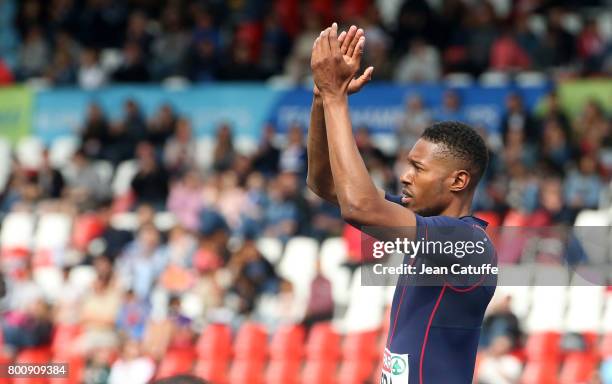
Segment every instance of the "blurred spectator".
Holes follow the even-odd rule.
[[[563,186],[560,178],[550,177],[545,179],[541,182],[539,198],[539,208],[531,221],[532,225],[538,225],[535,223],[540,223],[544,225],[571,225],[575,219],[575,213],[569,207],[564,204]]]
[[[183,61],[186,56],[190,42],[189,36],[184,27],[179,9],[169,4],[162,12],[161,17],[161,32],[155,37],[151,48],[153,59],[152,66],[153,74],[156,79],[162,79],[166,77],[181,74],[183,69]]]
[[[88,159],[83,151],[79,150],[74,154],[71,162],[66,167],[64,173],[66,180],[66,194],[74,203],[84,206],[92,206],[109,196],[110,192],[109,187],[100,177],[97,171],[89,159]]]
[[[168,241],[163,250],[168,254],[168,263],[174,265],[184,268],[191,268],[193,263],[193,257],[197,247],[197,242],[194,236],[184,228],[178,225],[171,230],[168,237]]]
[[[514,384],[519,383],[522,370],[522,363],[517,357],[511,354],[512,348],[512,342],[510,338],[506,336],[496,336],[480,361],[477,373],[477,382],[483,384]]]
[[[143,11],[135,10],[129,16],[128,22],[127,24],[125,40],[132,42],[138,45],[143,55],[148,56],[150,52],[150,48],[153,40],[153,36],[147,29],[147,25],[148,21],[147,16]]]
[[[267,193],[270,199],[264,213],[264,231],[262,235],[276,237],[285,242],[293,235],[297,233],[298,229],[298,221],[300,217],[297,204],[292,198],[292,191],[284,186],[287,184],[282,182],[282,177],[291,177],[288,175],[279,177],[270,181],[268,185],[268,189]]]
[[[129,289],[124,295],[117,319],[116,327],[118,332],[125,338],[132,339],[135,341],[141,340],[143,336],[146,321],[149,315],[149,306],[146,301],[141,298],[137,297],[133,290]]]
[[[288,129],[287,136],[287,143],[281,151],[279,161],[279,165],[280,171],[287,172],[295,172],[301,174],[305,174],[306,170],[306,151],[302,129],[298,124],[294,124]]]
[[[569,64],[574,55],[575,45],[574,36],[565,29],[562,24],[562,20],[564,16],[564,11],[560,8],[551,8],[548,13],[547,18],[547,27],[541,45],[536,54],[536,60],[540,68],[553,67],[558,67]]]
[[[549,120],[544,123],[540,149],[541,156],[544,161],[557,172],[564,172],[564,167],[571,158],[573,154],[571,144],[559,123],[555,120]]]
[[[100,105],[96,103],[91,103],[88,107],[84,125],[80,132],[82,147],[85,154],[91,158],[99,159],[104,157],[104,152],[109,150],[110,139],[109,134],[110,127]]]
[[[98,238],[100,247],[100,253],[102,253],[112,261],[116,259],[123,250],[124,247],[133,240],[133,234],[128,231],[114,228],[111,224],[111,218],[113,213],[110,201],[103,201],[98,210],[98,217],[100,224],[104,229]]]
[[[237,41],[231,47],[228,59],[224,60],[224,64],[218,69],[217,77],[219,80],[242,81],[253,81],[265,79],[266,75],[259,67],[251,55],[251,48],[247,42]]]
[[[506,99],[506,111],[502,119],[502,137],[505,143],[507,143],[508,132],[513,131],[521,131],[526,141],[530,143],[536,143],[539,138],[538,128],[529,111],[527,111],[523,103],[522,97],[516,93],[510,93]]]
[[[444,93],[443,98],[442,105],[434,114],[434,120],[437,121],[451,120],[458,121],[465,121],[465,114],[461,106],[461,101],[459,96],[457,92],[453,90],[449,90]]]
[[[48,45],[43,36],[43,32],[39,26],[33,26],[29,28],[19,52],[18,57],[18,77],[21,79],[32,77],[38,77],[43,74],[50,57],[50,51]]]
[[[171,105],[169,104],[163,104],[147,125],[147,139],[155,148],[158,153],[161,153],[167,140],[174,134],[177,123],[177,117]]]
[[[412,95],[407,100],[404,115],[397,131],[399,144],[399,148],[404,149],[411,149],[427,126],[431,124],[432,120],[431,115],[428,110],[424,107],[422,99],[417,95]]]
[[[181,302],[179,297],[174,296],[169,299],[167,313],[164,317],[150,320],[146,328],[145,335],[142,346],[144,353],[152,357],[157,360],[164,356],[167,349],[173,346],[180,346],[185,337],[189,338],[191,333],[189,329],[192,321],[181,313]]]
[[[106,256],[97,256],[94,261],[97,276],[90,291],[84,296],[80,314],[82,333],[76,341],[76,352],[86,356],[90,356],[99,350],[110,349],[116,348],[118,344],[118,340],[115,331],[116,318],[120,309],[122,296],[120,287],[117,280],[114,276],[112,262]]]
[[[204,209],[200,214],[199,226],[200,240],[198,248],[194,256],[194,265],[199,272],[211,270],[215,270],[226,263],[229,259],[230,255],[227,245],[230,234],[229,226],[221,214],[211,209]]]
[[[410,45],[410,49],[399,61],[395,68],[394,77],[394,81],[406,83],[414,82],[418,83],[423,82],[434,82],[439,80],[441,72],[439,55],[436,49],[432,46],[426,44],[425,40],[418,38],[412,41]]]
[[[70,55],[70,53],[64,50],[55,50],[51,65],[47,67],[44,74],[46,79],[52,84],[58,86],[65,86],[75,84],[77,77],[75,65]]]
[[[516,39],[511,30],[508,29],[501,34],[494,42],[491,48],[489,63],[491,69],[499,71],[516,71],[529,69],[531,65],[531,59],[526,51],[525,52]]]
[[[322,29],[322,20],[317,14],[310,11],[303,15],[304,28],[294,40],[292,50],[287,60],[285,71],[286,75],[290,77],[293,82],[298,83],[304,80],[311,75],[310,62],[311,53],[314,40],[318,37]]]
[[[587,19],[577,39],[577,53],[584,63],[582,70],[583,74],[599,73],[603,63],[606,46],[606,44],[599,32],[596,19]]]
[[[85,290],[69,278],[73,267],[68,266],[62,268],[62,280],[61,285],[54,303],[54,323],[61,326],[69,324],[73,325],[78,324],[80,320],[79,317],[80,307]]]
[[[59,199],[62,195],[65,183],[62,173],[52,166],[49,156],[49,151],[45,150],[43,153],[43,161],[37,173],[36,178],[38,189],[38,194],[40,199]]]
[[[138,146],[137,150],[138,164],[138,170],[131,182],[131,185],[137,204],[144,203],[152,205],[156,210],[164,210],[168,196],[169,180],[169,176],[163,167],[162,168],[156,159],[153,146],[147,142],[141,142]]]
[[[508,181],[507,190],[501,195],[505,195],[505,200],[509,207],[523,213],[531,213],[536,209],[538,201],[539,185],[536,175],[532,172],[523,164],[519,162],[508,164]]]
[[[291,40],[280,24],[280,21],[276,12],[270,12],[264,15],[263,26],[263,34],[261,42],[260,65],[263,72],[267,77],[273,74],[282,72],[284,61],[289,53],[291,46]]]
[[[167,209],[176,216],[179,223],[187,229],[194,231],[198,230],[199,220],[198,214],[204,207],[203,187],[200,176],[196,171],[192,170],[185,173],[183,177],[171,186],[167,204]]]
[[[344,223],[341,217],[338,206],[320,198],[313,193],[308,193],[307,197],[311,212],[311,222],[310,226],[311,233],[310,235],[322,241],[326,238],[336,236],[341,236]]]
[[[237,312],[243,314],[250,313],[254,309],[257,297],[263,293],[273,294],[277,292],[279,281],[275,271],[273,265],[261,255],[256,246],[254,237],[250,235],[244,239],[242,247],[232,255],[228,264],[228,268],[234,277],[233,282],[229,290],[230,295],[235,295],[236,307]]]
[[[125,24],[127,17],[127,4],[123,2],[115,0],[103,0],[99,1],[89,1],[83,9],[79,19],[79,28],[78,35],[83,43],[88,46],[99,48],[118,47],[123,36]]]
[[[393,77],[393,66],[390,57],[390,52],[392,48],[391,40],[384,29],[380,26],[377,12],[368,12],[368,16],[362,21],[362,25],[366,39],[363,51],[362,64],[364,68],[371,66],[375,67],[376,79],[389,80]]]
[[[329,321],[333,318],[334,310],[334,303],[332,295],[332,288],[331,283],[321,272],[319,259],[317,259],[316,270],[316,274],[310,285],[309,297],[304,317],[302,324],[308,329],[318,322]]]
[[[106,84],[107,80],[107,74],[99,61],[98,53],[92,48],[84,48],[80,55],[80,63],[77,74],[79,86],[84,89],[96,89]]]
[[[210,14],[200,7],[195,7],[196,12],[193,16],[195,22],[195,26],[192,35],[192,47],[188,50],[187,65],[187,71],[191,80],[198,82],[214,80],[221,65],[220,54],[221,35],[214,25],[214,20]]]
[[[145,57],[141,47],[137,42],[127,41],[123,48],[123,55],[121,64],[112,75],[113,80],[120,83],[131,83],[146,82],[150,80],[150,75],[145,62]]]
[[[161,247],[161,241],[159,232],[152,224],[148,224],[141,227],[136,237],[125,249],[117,261],[117,265],[122,281],[134,291],[136,297],[142,300],[147,300],[158,278],[162,273],[168,262],[168,254]]]
[[[539,112],[540,126],[543,125],[543,122],[549,119],[553,119],[557,120],[563,129],[567,136],[573,142],[575,138],[575,134],[572,132],[569,121],[568,117],[561,104],[559,99],[558,92],[552,91],[545,97],[543,105]]]
[[[155,370],[155,364],[150,358],[143,355],[139,341],[131,339],[127,339],[123,344],[121,356],[113,363],[108,380],[108,384],[119,384],[128,382],[134,384],[141,384],[148,383],[153,377]]]
[[[216,135],[216,143],[213,155],[213,169],[217,171],[223,171],[230,168],[236,155],[234,148],[232,131],[229,125],[224,123],[218,127]]]
[[[580,152],[584,154],[595,154],[603,144],[610,144],[609,138],[612,132],[610,125],[605,116],[604,111],[600,104],[591,98],[585,105],[583,110],[574,123],[574,132],[577,137]]]
[[[498,347],[500,346],[493,346],[500,337],[507,338],[508,346],[508,352],[513,349],[520,347],[522,333],[519,320],[516,315],[512,312],[511,307],[512,296],[505,295],[492,305],[483,323],[480,342],[482,346],[489,349]]]
[[[278,171],[280,155],[280,151],[274,143],[275,127],[271,124],[267,124],[263,127],[259,145],[257,150],[253,157],[253,168],[258,171],[267,176],[275,175]]]
[[[196,142],[192,134],[192,128],[189,120],[180,117],[176,122],[176,127],[172,136],[168,138],[164,147],[164,163],[169,172],[176,174],[181,174],[189,169],[196,161]]]
[[[497,22],[493,7],[490,2],[478,2],[475,7],[471,8],[467,16],[466,27],[468,32],[467,47],[467,52],[469,59],[470,71],[478,74],[486,70],[489,66],[490,50],[499,34],[496,22]]]
[[[603,187],[602,182],[597,172],[597,161],[593,156],[585,155],[579,159],[577,168],[570,171],[565,181],[564,192],[564,196],[568,206],[577,212],[582,209],[594,209],[598,208],[600,193]]]

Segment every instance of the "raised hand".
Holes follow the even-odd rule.
[[[372,69],[368,68],[359,79],[354,79],[355,74],[359,68],[365,38],[362,34],[357,38],[357,31],[349,29],[349,33],[339,39],[337,32],[337,25],[335,22],[332,27],[325,29],[316,40],[314,44],[311,60],[311,66],[315,83],[319,91],[322,96],[340,96],[348,93],[349,85],[353,80],[357,80],[353,88],[354,92],[360,89],[370,77]],[[346,54],[343,54],[342,47],[346,48]],[[353,40],[357,40],[355,44]]]
[[[361,37],[365,38],[363,29],[355,27],[353,24],[348,31],[342,31],[338,37],[338,41],[340,44],[340,50],[345,60],[353,66],[356,66],[358,71],[360,64],[361,55],[354,58],[355,49]],[[348,94],[352,94],[358,92],[366,83],[370,81],[374,68],[371,66],[366,68],[362,75],[350,81],[348,88]],[[318,96],[320,95],[319,90],[315,83],[313,90],[314,94]]]

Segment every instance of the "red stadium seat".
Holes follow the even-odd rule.
[[[266,384],[300,384],[299,375],[301,365],[301,361],[297,360],[274,360],[270,362],[266,371]]]
[[[341,365],[338,374],[338,382],[344,384],[362,384],[370,377],[375,366],[372,361],[361,361],[355,360],[353,361],[344,361]]]
[[[71,347],[79,335],[81,331],[79,324],[58,324],[55,328],[53,336],[51,349],[55,359],[60,359],[69,357],[71,353]]]
[[[590,382],[594,374],[597,370],[598,358],[595,353],[585,352],[574,352],[568,354],[564,361],[560,375],[560,384],[566,384],[585,383]]]
[[[198,340],[196,348],[199,359],[211,359],[228,360],[231,356],[232,350],[231,341],[231,330],[229,326],[221,324],[212,324],[205,328]]]
[[[302,326],[296,325],[289,325],[285,326],[282,326],[277,329],[270,344],[270,356],[272,360],[299,360],[302,358],[304,353],[303,348],[305,337],[305,330]]]
[[[267,356],[267,333],[264,327],[260,324],[248,322],[242,325],[239,330],[234,345],[235,359],[242,360],[264,360]]]
[[[308,360],[330,360],[337,361],[340,356],[340,335],[338,335],[332,327],[330,323],[319,323],[312,327],[306,345],[306,354]]]
[[[559,365],[555,362],[549,361],[534,361],[526,363],[520,382],[522,384],[558,384],[558,369]]]
[[[367,332],[356,332],[347,334],[342,345],[342,355],[344,360],[358,361],[367,362],[375,359],[379,355],[377,339],[378,340],[378,331],[369,331]]]
[[[604,358],[612,356],[612,332],[603,336],[600,347],[600,352],[602,356]]]
[[[216,384],[228,384],[228,369],[229,363],[225,360],[217,360],[213,359],[211,360],[201,360],[197,362],[193,373],[197,376],[210,382]]]
[[[245,359],[243,360],[235,360],[232,364],[230,370],[230,383],[239,383],[260,384],[264,384],[264,377],[263,373],[265,365],[265,362],[252,359]]]
[[[51,348],[46,346],[41,347],[27,348],[20,352],[15,359],[17,363],[38,364],[44,364],[50,362],[52,357]]]
[[[72,245],[79,251],[86,251],[89,243],[103,232],[104,228],[103,224],[96,214],[92,213],[88,213],[79,216],[75,219],[71,240]]]
[[[532,334],[528,337],[525,350],[528,361],[546,361],[558,363],[561,355],[560,346],[561,335],[556,332],[543,332]]]
[[[302,384],[310,384],[314,383],[321,384],[337,384],[336,375],[337,365],[335,361],[323,360],[315,360],[313,361],[308,361],[305,366],[302,372]]]
[[[175,375],[180,374],[190,373],[192,370],[196,356],[195,350],[190,348],[183,348],[179,349],[171,349],[167,351],[165,356],[162,359],[159,365],[156,377],[158,379],[164,378]]]

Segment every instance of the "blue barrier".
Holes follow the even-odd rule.
[[[59,136],[77,134],[83,123],[88,104],[92,102],[99,102],[111,119],[119,119],[123,113],[123,104],[129,97],[137,100],[146,116],[150,117],[163,103],[169,103],[181,114],[191,119],[196,135],[212,135],[221,122],[231,123],[235,134],[254,137],[258,135],[263,124],[269,121],[276,125],[281,133],[290,125],[296,122],[304,127],[308,124],[312,94],[310,89],[299,88],[288,90],[276,90],[260,84],[225,84],[200,86],[175,91],[156,86],[125,86],[111,87],[95,91],[87,91],[76,89],[56,89],[41,91],[36,94],[33,107],[32,132],[48,142]],[[375,133],[392,133],[403,115],[406,98],[417,93],[422,97],[426,106],[435,112],[447,88],[441,85],[404,86],[374,83],[350,98],[351,110],[354,127],[366,125]],[[523,96],[528,107],[533,108],[537,102],[549,89],[549,85],[540,87],[521,88],[511,87],[464,87],[456,89],[462,101],[461,119],[473,124],[482,125],[493,132],[499,129],[507,94],[514,90]]]

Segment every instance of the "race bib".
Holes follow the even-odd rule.
[[[409,384],[409,354],[398,354],[390,352],[387,347],[384,349],[383,362],[380,384]]]

